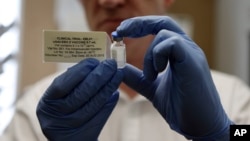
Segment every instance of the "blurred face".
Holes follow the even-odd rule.
[[[105,31],[109,33],[110,33],[115,30],[118,25],[125,19],[137,16],[161,14],[165,13],[164,0],[80,0],[85,8],[87,20],[91,29],[91,30],[98,31]]]
[[[106,31],[110,35],[123,20],[133,17],[137,16],[152,15],[160,15],[165,14],[166,8],[172,0],[80,0],[85,10],[87,21],[91,30],[96,31]],[[132,64],[140,68],[142,67],[140,61],[142,61],[143,55],[152,40],[151,36],[147,37],[138,39],[126,39],[125,42],[127,46],[127,61]],[[137,55],[139,51],[142,55]],[[136,55],[132,54],[136,51]]]

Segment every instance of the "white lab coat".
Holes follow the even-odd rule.
[[[154,140],[163,141],[187,141],[184,137],[171,130],[168,125],[163,119],[157,111],[153,108],[152,104],[143,97],[139,95],[138,97],[133,100],[129,100],[126,95],[121,93],[120,99],[115,109],[104,128],[99,138],[100,141],[150,141]],[[46,139],[43,135],[40,128],[35,112],[37,104],[41,96],[52,81],[58,74],[58,73],[48,77],[33,85],[22,98],[18,101],[15,115],[10,125],[7,129],[4,135],[0,140],[1,141],[46,141]],[[250,89],[241,81],[237,78],[233,76],[214,71],[211,72],[216,86],[220,94],[221,100],[225,110],[229,117],[237,124],[250,124]]]

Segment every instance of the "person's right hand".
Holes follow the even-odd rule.
[[[118,94],[117,90],[122,80],[123,76],[121,71],[117,70],[117,66],[115,60],[106,60],[100,63],[94,59],[87,59],[82,61],[69,69],[64,73],[55,79],[46,91],[42,98],[41,98],[37,107],[37,114],[43,133],[49,140],[56,141],[97,141],[99,134],[112,111],[118,100]]]
[[[129,86],[150,100],[172,129],[189,139],[192,139],[196,141],[227,141],[229,138],[229,128],[232,123],[224,110],[212,78],[210,72],[206,57],[201,48],[186,35],[174,20],[166,16],[144,16],[140,17],[136,17],[123,21],[120,26],[116,30],[119,36],[137,38],[152,34],[156,36],[145,54],[143,72],[139,70],[131,65],[128,65],[123,69],[124,73],[124,82]]]

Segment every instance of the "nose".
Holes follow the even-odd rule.
[[[115,8],[120,6],[124,4],[125,2],[125,0],[99,0],[99,5],[100,5],[106,8]]]

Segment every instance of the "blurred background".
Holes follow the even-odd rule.
[[[0,0],[0,135],[8,123],[9,123],[14,112],[14,108],[15,100],[21,97],[27,87],[44,77],[58,70],[65,68],[72,64],[47,63],[43,63],[42,52],[42,29],[53,29],[77,31],[87,31],[88,29],[84,19],[84,14],[81,8],[77,3],[77,0]],[[237,76],[250,85],[250,0],[190,0],[186,1],[182,0],[176,0],[173,6],[168,10],[166,14],[171,16],[177,20],[182,27],[204,51],[207,57],[210,67],[213,69],[232,74]]]

